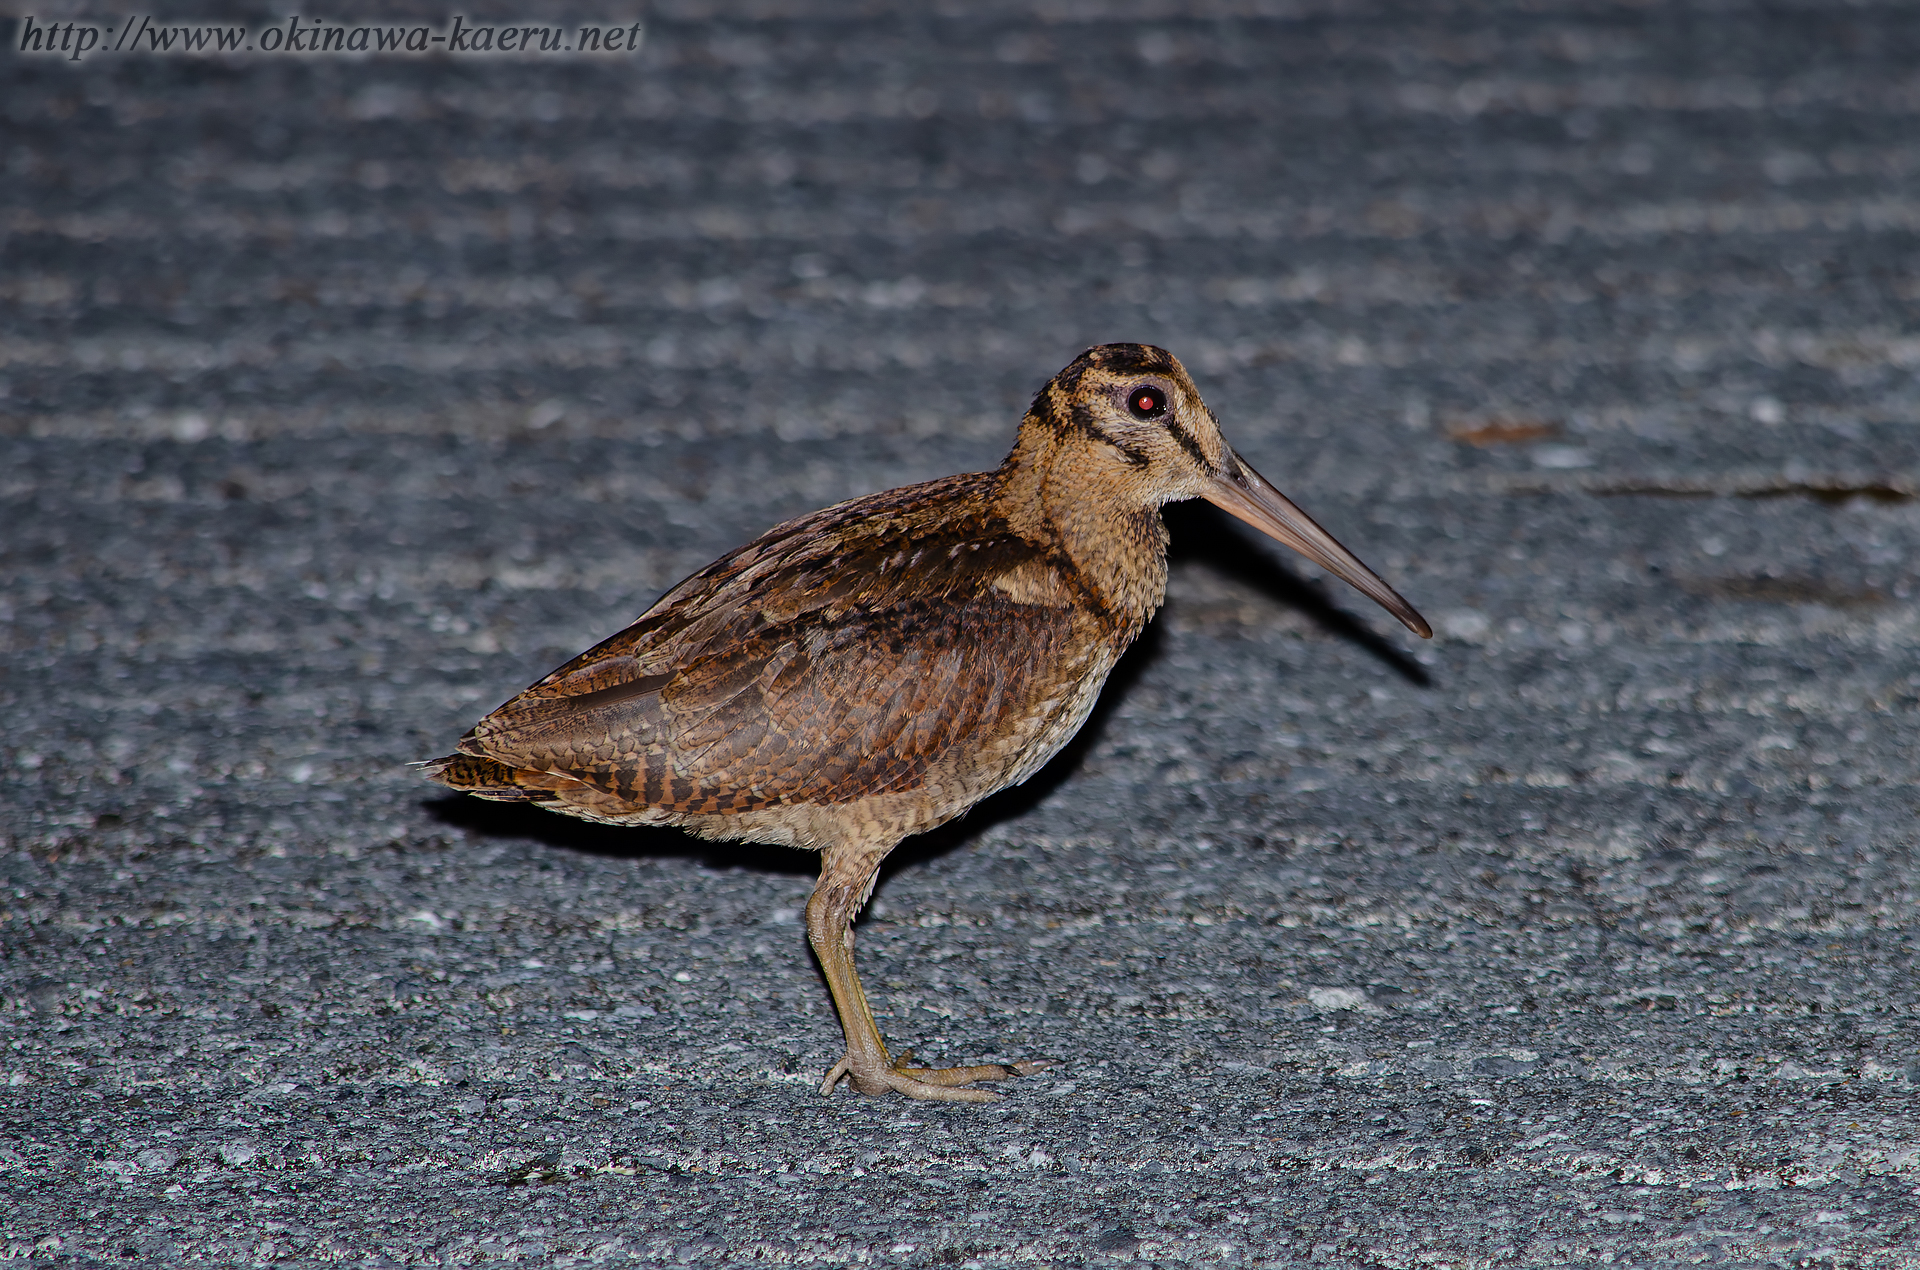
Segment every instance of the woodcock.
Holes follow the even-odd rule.
[[[1424,638],[1431,630],[1412,607],[1234,453],[1178,360],[1158,347],[1118,343],[1085,351],[1038,393],[1002,466],[860,497],[779,525],[674,587],[630,627],[575,658],[483,718],[428,774],[453,789],[617,825],[671,825],[710,839],[763,841],[821,852],[822,872],[806,909],[807,929],[844,1028],[847,1053],[824,1077],[823,1094],[845,1078],[861,1093],[982,1102],[998,1096],[966,1085],[1026,1074],[1038,1063],[930,1069],[889,1054],[855,971],[852,920],[871,894],[881,861],[904,837],[930,829],[1038,771],[1081,727],[1114,664],[1163,601],[1166,577],[1164,503],[1203,497],[1346,580]]]

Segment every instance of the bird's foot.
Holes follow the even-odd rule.
[[[893,1091],[914,1099],[975,1102],[1000,1101],[1002,1094],[962,1087],[975,1082],[1004,1080],[1036,1073],[1049,1065],[1042,1061],[1022,1061],[1009,1064],[989,1064],[949,1068],[932,1068],[910,1064],[911,1050],[888,1062],[856,1062],[851,1052],[828,1072],[821,1087],[822,1095],[830,1092],[844,1078],[859,1092],[875,1095]]]

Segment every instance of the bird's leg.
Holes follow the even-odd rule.
[[[961,1087],[975,1081],[1006,1079],[1040,1070],[1037,1063],[995,1064],[943,1069],[908,1066],[909,1052],[894,1058],[887,1049],[858,978],[854,963],[853,917],[870,894],[883,853],[850,858],[829,852],[807,908],[808,937],[823,969],[845,1033],[847,1054],[826,1076],[820,1092],[829,1093],[844,1077],[861,1093],[876,1095],[892,1090],[917,1099],[988,1102],[1000,1095]]]

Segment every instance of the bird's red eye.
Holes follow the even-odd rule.
[[[1155,418],[1164,413],[1167,404],[1165,393],[1156,386],[1144,385],[1133,390],[1129,398],[1129,409],[1136,418],[1143,420]]]

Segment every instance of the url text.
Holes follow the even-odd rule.
[[[366,55],[478,54],[511,56],[637,54],[644,40],[644,24],[586,25],[575,28],[536,24],[471,24],[456,14],[448,27],[439,30],[426,26],[352,25],[298,17],[260,28],[213,24],[157,24],[150,17],[130,18],[120,26],[70,22],[42,22],[30,15],[22,20],[17,47],[18,53],[63,57],[71,62],[98,55],[226,56],[251,54]]]

